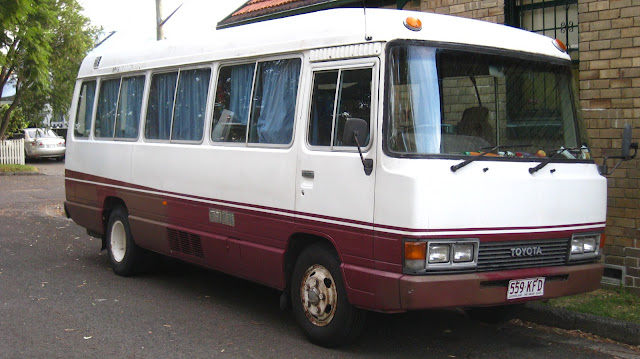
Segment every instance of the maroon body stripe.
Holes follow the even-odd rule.
[[[209,198],[161,190],[73,171],[66,170],[66,205],[73,220],[80,225],[101,235],[104,231],[103,213],[110,197],[124,202],[129,213],[133,236],[138,244],[145,248],[280,289],[286,288],[285,256],[290,239],[300,235],[321,237],[333,243],[340,257],[349,300],[355,305],[365,308],[392,312],[413,309],[447,306],[445,300],[429,296],[422,302],[416,302],[400,292],[409,289],[428,294],[428,287],[450,281],[455,288],[463,288],[458,280],[464,281],[472,287],[465,290],[468,305],[473,305],[480,281],[506,273],[429,276],[420,278],[402,275],[403,238],[478,238],[482,241],[506,241],[536,239],[569,238],[575,232],[592,232],[604,229],[604,223],[591,223],[557,226],[500,228],[453,229],[426,229],[402,228],[251,204]],[[202,247],[202,255],[198,256],[171,248],[168,232],[186,234]],[[211,222],[208,213],[213,208],[234,214],[235,222],[233,226]],[[493,289],[491,298],[484,297],[483,304],[501,304],[505,299],[500,290]],[[588,276],[575,275],[581,282],[570,287],[577,292],[581,285],[593,286]],[[534,276],[550,269],[536,268],[519,272]],[[559,289],[547,293],[550,298],[566,292]],[[584,267],[592,274],[602,268]],[[576,230],[580,225],[596,228]]]

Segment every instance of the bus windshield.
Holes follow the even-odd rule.
[[[505,157],[524,158],[553,156],[562,159],[588,159],[589,155],[582,136],[574,101],[570,65],[553,62],[458,50],[440,49],[412,44],[392,46],[390,53],[387,127],[385,132],[386,150],[393,155],[403,156],[440,154],[461,156],[489,152]]]

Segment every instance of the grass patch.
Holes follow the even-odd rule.
[[[35,166],[25,165],[15,165],[11,164],[13,165],[0,165],[0,173],[13,172],[38,172],[38,170]]]
[[[549,300],[546,304],[550,306],[599,316],[612,318],[631,322],[640,323],[640,297],[631,293],[623,288],[615,289],[599,289],[595,291],[578,295]]]

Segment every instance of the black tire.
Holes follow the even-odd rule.
[[[326,347],[334,347],[353,342],[362,332],[366,318],[366,312],[351,305],[348,300],[340,268],[340,262],[337,255],[331,246],[320,243],[316,243],[304,249],[296,261],[291,282],[291,295],[292,307],[296,320],[309,340],[318,345]]]
[[[112,210],[107,227],[105,238],[110,261],[114,273],[121,276],[129,276],[135,274],[139,260],[141,250],[134,242],[128,220],[128,214],[125,208],[121,207],[117,207]]]

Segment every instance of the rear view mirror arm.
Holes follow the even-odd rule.
[[[625,124],[622,141],[622,148],[621,155],[617,156],[606,156],[603,161],[603,164],[598,168],[600,175],[608,175],[612,174],[623,161],[627,161],[635,158],[639,147],[638,142],[632,142],[632,129],[630,124]],[[608,171],[607,161],[610,159],[620,159],[620,161],[615,165],[611,171]],[[633,155],[630,155],[630,149],[634,149]]]
[[[371,159],[365,159],[362,152],[361,147],[359,143],[358,136],[358,132],[354,130],[354,137],[355,141],[360,157],[362,163],[364,168],[364,171],[367,176],[371,175],[373,168],[373,160]]]
[[[608,156],[604,158],[602,166],[599,167],[599,171],[601,175],[607,176],[613,173],[618,167],[622,162],[630,160],[636,157],[639,145],[637,142],[635,142],[630,144],[630,148],[634,149],[633,155],[627,156]],[[620,159],[610,171],[608,171],[607,161],[610,159]]]

